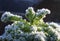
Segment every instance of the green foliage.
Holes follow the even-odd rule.
[[[58,25],[58,24],[53,22],[51,23],[45,23],[43,20],[43,18],[47,15],[45,14],[50,14],[50,10],[46,9],[42,8],[44,9],[40,9],[35,12],[33,8],[31,7],[29,7],[26,11],[25,17],[29,20],[27,22],[27,20],[22,18],[22,16],[11,14],[10,12],[6,12],[2,15],[1,20],[2,22],[6,22],[7,23],[9,21],[13,22],[13,24],[9,25],[8,24],[5,28],[5,32],[2,36],[1,38],[0,36],[0,40],[3,41],[60,41],[60,25]]]

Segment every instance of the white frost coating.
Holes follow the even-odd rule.
[[[60,32],[56,31],[55,30],[55,35],[57,35],[57,38],[59,41],[60,37]]]
[[[2,15],[1,20],[3,22],[6,20],[8,20],[9,16],[12,15],[10,12],[6,12]]]
[[[45,39],[46,39],[46,36],[45,36],[44,32],[41,31],[41,32],[38,32],[36,33],[35,39],[38,39],[36,41],[46,41]],[[34,41],[35,41],[35,40]]]
[[[34,7],[28,7],[30,8],[26,9],[26,14],[30,13],[29,12],[29,10],[32,11],[33,14],[35,14],[35,12],[33,8]]]
[[[52,25],[56,27],[56,28],[60,28],[60,25],[56,23],[52,22],[49,24]]]
[[[50,14],[52,12],[49,10],[44,8],[42,9],[38,9],[36,13],[36,15],[45,14]]]
[[[57,31],[60,32],[60,25],[56,23],[52,22],[48,24],[56,28]]]
[[[10,21],[9,20],[9,18],[13,16],[20,18],[22,18],[22,17],[17,15],[13,15],[13,14],[9,12],[5,12],[5,14],[4,12],[1,18],[1,21],[4,22]]]

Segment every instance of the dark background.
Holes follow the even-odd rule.
[[[0,19],[1,17],[1,16],[5,11],[9,11],[13,13],[14,11],[14,13],[18,13],[20,16],[20,13],[25,13],[25,10],[29,7],[31,6],[34,7],[35,11],[38,9],[45,8],[47,8],[51,10],[51,14],[50,15],[46,15],[46,18],[44,18],[45,23],[46,22],[56,22],[60,23],[60,0],[41,0],[43,1],[38,0],[39,2],[34,4],[34,2],[20,2],[20,1],[16,3],[15,2],[14,0],[0,0]],[[5,23],[1,22],[1,19],[0,22],[0,34],[1,36],[4,32],[4,28],[7,24],[11,24],[11,22]],[[23,14],[22,15],[23,17]]]

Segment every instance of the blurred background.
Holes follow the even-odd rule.
[[[1,15],[6,11],[12,12],[12,13],[24,16],[25,10],[29,7],[34,7],[35,12],[37,9],[46,8],[51,10],[51,14],[50,15],[46,15],[46,18],[44,18],[45,23],[46,22],[55,22],[60,23],[60,0],[0,0],[0,19],[1,17]],[[4,28],[7,24],[11,24],[11,22],[5,23],[1,22],[1,19],[0,21],[0,34],[1,36],[4,32]]]

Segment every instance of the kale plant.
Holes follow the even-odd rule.
[[[33,8],[34,7],[29,7],[26,11],[25,16],[28,20],[27,22],[27,20],[22,18],[22,16],[11,14],[13,13],[7,12],[6,12],[2,15],[1,20],[1,21],[6,23],[10,21],[10,22],[14,22],[10,25],[10,24],[6,26],[5,27],[5,33],[4,34],[0,36],[0,41],[60,41],[60,25],[56,23],[52,22],[50,23],[46,22],[46,24],[43,20],[43,18],[48,14],[50,14],[50,10],[43,8],[44,9],[39,9],[35,12]]]

